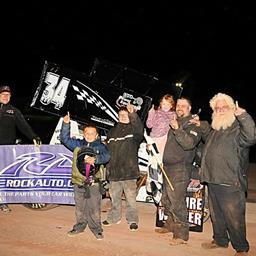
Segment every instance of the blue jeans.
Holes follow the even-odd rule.
[[[237,188],[233,186],[229,186],[212,184],[208,184],[209,202],[209,206],[213,228],[213,238],[219,246],[227,246],[230,241],[234,249],[238,252],[245,252],[249,251],[249,244],[246,238],[245,208],[245,193]]]
[[[117,223],[122,217],[122,197],[124,191],[126,203],[126,219],[129,224],[134,223],[138,224],[139,220],[138,216],[138,212],[136,206],[136,200],[137,194],[136,190],[137,188],[136,179],[132,179],[134,180],[114,181],[110,181],[109,188],[109,193],[111,198],[112,206],[109,212],[107,217],[107,221],[110,223]]]

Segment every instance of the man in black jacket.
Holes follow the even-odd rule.
[[[109,186],[109,191],[112,202],[112,207],[108,213],[107,220],[103,221],[103,225],[108,226],[112,224],[118,224],[121,220],[122,195],[124,191],[126,202],[126,220],[129,225],[131,231],[134,231],[138,229],[138,222],[139,220],[136,205],[136,198],[137,194],[136,192],[137,186],[136,182],[139,177],[138,158],[138,152],[139,146],[143,139],[143,124],[138,115],[134,111],[134,107],[130,104],[126,107],[121,107],[118,112],[119,122],[109,132],[107,138],[107,143],[110,153],[110,160],[107,166],[107,178],[110,183]]]
[[[206,249],[227,248],[230,242],[236,251],[235,255],[246,255],[249,250],[249,244],[246,238],[245,207],[246,205],[245,193],[247,189],[247,172],[249,161],[249,148],[256,143],[256,130],[255,123],[250,115],[244,109],[239,107],[229,95],[222,93],[217,93],[210,101],[210,105],[213,111],[211,127],[206,121],[199,122],[205,140],[205,144],[203,148],[201,166],[201,182],[205,182],[208,187],[210,213],[213,227],[213,241],[202,243],[202,247]]]
[[[0,145],[10,145],[15,144],[16,138],[16,127],[27,137],[36,144],[41,144],[41,139],[37,136],[29,125],[20,111],[9,103],[11,96],[11,91],[10,87],[5,85],[6,86],[0,86]],[[0,210],[7,212],[11,211],[7,204],[0,204]]]
[[[159,230],[160,234],[166,231],[173,232],[173,237],[170,242],[170,245],[175,245],[186,244],[189,238],[188,210],[186,204],[186,193],[189,182],[196,182],[196,180],[190,180],[197,177],[192,177],[193,165],[193,161],[195,157],[196,149],[201,139],[200,129],[190,121],[194,118],[191,114],[191,102],[187,97],[183,97],[177,100],[176,108],[177,120],[176,118],[170,121],[170,131],[169,129],[167,140],[164,151],[163,160],[164,169],[174,188],[173,191],[165,178],[164,180],[163,187],[163,194],[161,200],[164,207],[164,212],[168,217],[167,224],[163,230]]]

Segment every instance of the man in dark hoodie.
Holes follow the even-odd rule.
[[[131,231],[137,231],[139,219],[136,205],[136,201],[137,191],[136,193],[137,186],[136,182],[139,177],[138,156],[138,152],[139,146],[143,139],[143,132],[144,126],[137,113],[135,113],[133,105],[128,104],[127,107],[121,107],[118,112],[119,122],[109,132],[107,136],[107,145],[110,151],[111,158],[107,166],[107,178],[110,183],[109,186],[109,192],[112,203],[112,207],[108,213],[107,220],[103,221],[103,225],[108,226],[112,224],[117,224],[121,221],[122,201],[122,195],[125,194],[126,206],[126,220]]]
[[[73,227],[73,229],[68,232],[68,236],[72,237],[83,232],[88,224],[88,226],[98,241],[99,240],[103,239],[103,231],[101,223],[101,202],[102,198],[101,189],[102,189],[101,184],[102,179],[101,174],[101,165],[107,163],[110,157],[109,152],[105,144],[102,143],[99,138],[97,128],[94,124],[89,124],[85,126],[83,131],[84,139],[80,139],[70,138],[70,117],[68,113],[63,119],[63,123],[60,136],[61,142],[68,148],[73,151],[72,176],[72,183],[74,186],[75,212],[76,218],[76,223]]]
[[[41,144],[41,140],[34,132],[23,116],[19,109],[10,104],[11,94],[11,88],[5,84],[4,86],[0,86],[0,145],[11,145],[15,144],[16,138],[16,128],[29,139],[35,143],[33,144],[39,145]],[[7,204],[0,204],[0,210],[4,212],[10,212],[11,210]]]

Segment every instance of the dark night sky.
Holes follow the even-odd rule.
[[[183,93],[191,97],[194,103],[195,108],[202,107],[202,115],[207,115],[209,110],[208,101],[217,92],[226,92],[232,96],[256,118],[256,112],[254,104],[255,98],[253,93],[255,84],[254,77],[255,72],[256,42],[256,15],[253,7],[244,3],[238,4],[234,1],[223,0],[218,3],[196,5],[195,1],[190,2],[174,1],[167,6],[157,4],[151,5],[127,4],[122,1],[117,5],[110,1],[106,1],[95,6],[91,6],[85,1],[73,1],[69,4],[61,2],[34,1],[35,4],[9,2],[7,6],[2,6],[0,18],[1,34],[1,72],[0,81],[10,83],[14,89],[13,103],[18,102],[25,107],[29,106],[38,83],[45,59],[88,74],[96,57],[101,58],[171,82],[185,78]]]

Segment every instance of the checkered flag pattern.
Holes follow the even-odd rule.
[[[102,110],[108,115],[116,122],[118,121],[117,115],[118,117],[118,115],[116,111],[102,98],[95,92],[88,87],[87,88],[84,84],[83,86],[89,90],[87,91],[83,90],[85,89],[79,90],[79,88],[77,86],[73,85],[73,89],[78,93],[76,95],[78,100],[81,100],[85,102],[86,105],[86,102],[92,104],[96,106]]]
[[[152,152],[153,151],[150,151],[149,158],[148,174],[146,184],[146,190],[148,194],[152,195],[152,197],[155,203],[158,204],[159,204],[160,201],[162,196],[163,188],[163,175],[158,163],[155,158]]]
[[[79,93],[77,94],[76,95],[78,100],[86,101],[91,104],[95,104],[95,105],[103,110],[105,110],[108,108],[104,105],[103,105],[102,101],[101,101],[95,97],[95,96],[91,94],[91,96],[87,91],[86,92],[83,88],[81,92],[78,87],[74,85],[73,84],[73,89],[77,92]]]
[[[146,141],[149,146],[149,150],[148,169],[148,174],[146,184],[146,190],[148,194],[152,196],[153,199],[156,204],[159,204],[162,196],[163,188],[163,174],[160,165],[162,165],[160,154],[155,143],[151,137],[147,135],[146,131],[144,131],[144,137]]]

